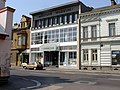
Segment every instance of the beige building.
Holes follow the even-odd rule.
[[[29,55],[30,41],[30,32],[31,18],[24,15],[23,15],[21,19],[20,24],[14,24],[14,26],[12,32],[12,40],[11,55],[11,64],[14,65],[18,66],[22,64],[20,63],[25,63],[23,62],[29,63]]]

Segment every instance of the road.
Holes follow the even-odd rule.
[[[120,74],[111,74],[93,73],[85,73],[77,71],[59,71],[37,70],[33,70],[15,69],[11,69],[11,76],[7,85],[4,85],[0,86],[0,90],[120,90]]]

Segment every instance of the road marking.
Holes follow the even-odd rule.
[[[120,81],[120,79],[110,78],[107,79],[109,80],[113,80]]]
[[[60,86],[52,85],[53,86],[44,87],[46,88],[34,89],[35,90],[57,90],[62,88],[64,87]]]
[[[34,86],[24,88],[20,88],[20,90],[25,90],[37,88],[41,86],[41,83],[39,81],[27,79],[25,78],[23,78],[19,77],[22,79],[27,81],[31,81],[37,84]]]
[[[77,84],[88,85],[95,85],[96,83],[97,82],[87,81],[76,81],[78,82],[73,82]]]

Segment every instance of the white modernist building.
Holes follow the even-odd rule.
[[[58,67],[71,68],[75,69],[78,68],[79,70],[78,63],[79,65],[77,58],[77,39],[78,41],[77,35],[78,29],[79,31],[78,24],[78,17],[81,12],[85,12],[90,10],[93,8],[90,8],[84,5],[82,2],[78,1],[72,1],[74,2],[70,2],[56,6],[49,8],[37,11],[30,13],[32,15],[32,19],[31,38],[31,42],[30,49],[31,47],[30,56],[30,62],[40,61],[45,66],[54,66]]]
[[[83,13],[80,15],[81,19],[81,59],[82,69],[93,69],[91,70],[100,69],[119,69],[120,65],[120,5],[113,5],[109,6],[96,9],[91,10],[93,11]]]

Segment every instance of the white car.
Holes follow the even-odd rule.
[[[38,63],[34,62],[32,62],[28,64],[23,64],[23,68],[28,69],[35,69],[33,70],[39,69],[43,69],[43,65],[39,62]]]

